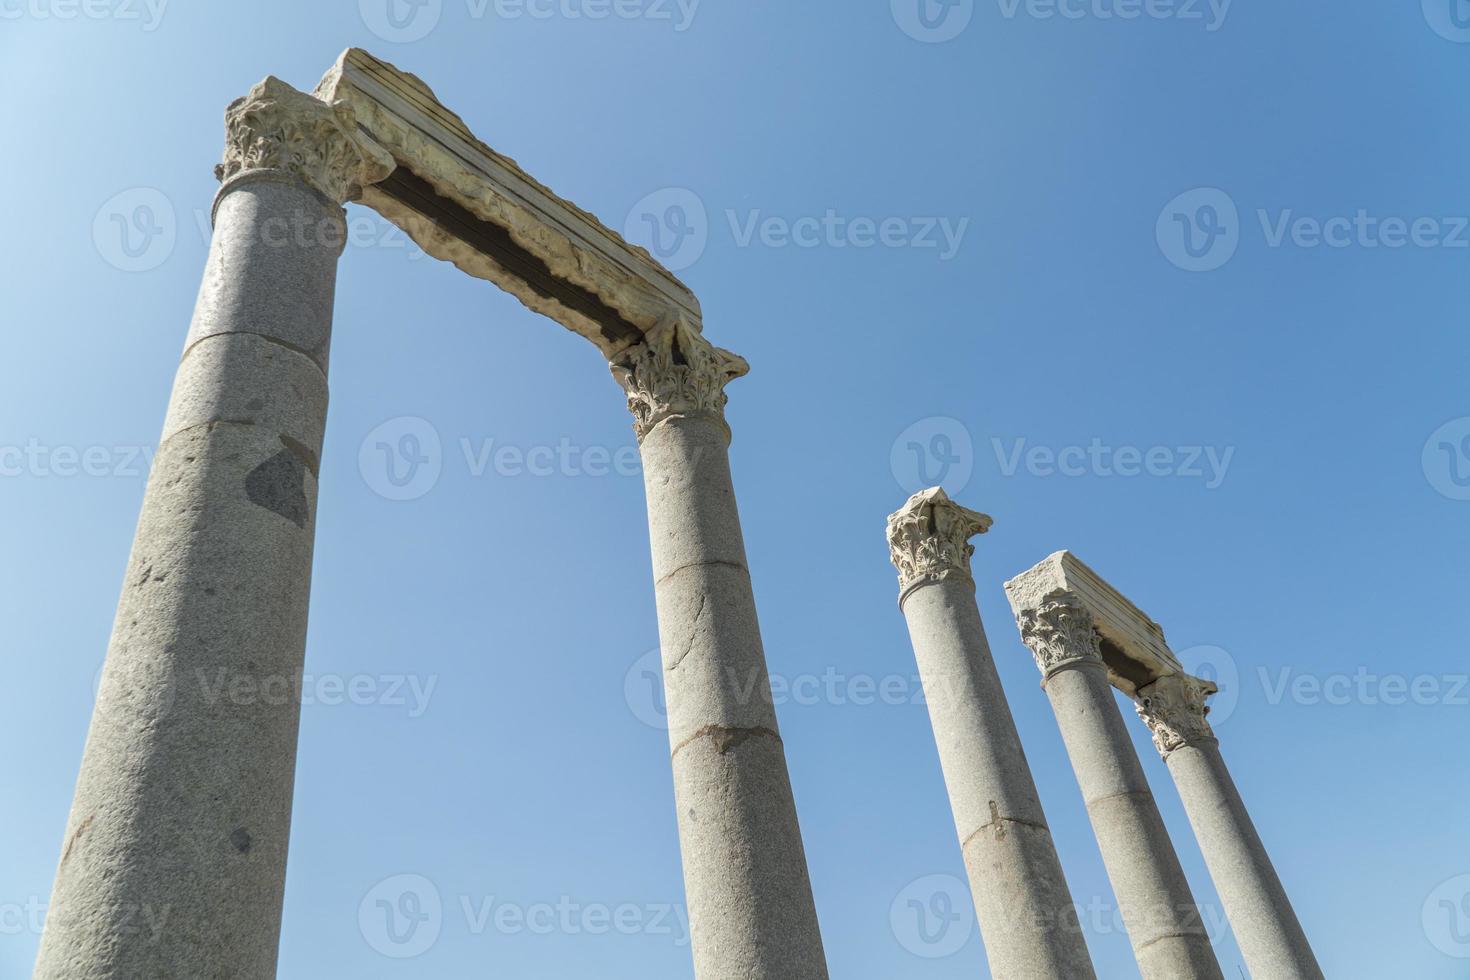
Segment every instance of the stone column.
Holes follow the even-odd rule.
[[[35,975],[46,980],[275,976],[287,848],[321,445],[327,404],[326,374],[336,266],[347,233],[341,204],[393,166],[358,138],[351,116],[270,77],[229,107],[209,258],[142,508],[59,863]]]
[[[612,364],[613,373],[627,393],[643,460],[678,823],[696,975],[701,980],[823,980],[827,970],[785,758],[772,701],[729,466],[724,385],[749,370],[743,359],[713,346],[684,322],[670,319]]]
[[[934,488],[915,495],[887,520],[891,559],[899,571],[900,607],[906,616],[991,972],[998,978],[1090,978],[1095,976],[1071,897],[1013,719],[987,643],[976,600],[970,562],[974,549],[967,539],[990,528],[991,518],[953,503],[941,488]]]
[[[1321,980],[1323,973],[1220,753],[1218,743],[1206,719],[1208,689],[1195,678],[1177,674],[1162,678],[1141,689],[1136,710],[1147,724],[1175,782],[1243,956],[1253,976],[1267,980]]]
[[[1190,889],[1114,699],[1090,612],[1076,595],[1059,589],[1047,595],[1039,607],[1019,610],[1018,621],[1022,639],[1033,652],[1051,702],[1144,980],[1180,980],[1187,977],[1220,980],[1223,976]]]

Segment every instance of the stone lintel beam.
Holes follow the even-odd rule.
[[[426,252],[505,289],[533,309],[592,341],[611,362],[661,323],[678,319],[698,333],[703,323],[699,303],[692,292],[642,248],[632,245],[593,216],[537,182],[512,160],[479,141],[459,117],[443,105],[425,83],[362,50],[349,48],[323,78],[315,93],[323,100],[351,107],[361,131],[386,150],[397,164],[391,175],[364,191],[361,201],[404,230]]]
[[[1162,628],[1072,553],[1066,550],[1057,552],[1004,584],[1013,613],[1020,619],[1024,611],[1039,609],[1054,593],[1069,593],[1087,610],[1097,631],[1100,654],[1107,668],[1110,683],[1136,702],[1141,699],[1140,691],[1162,678],[1185,674],[1182,665],[1166,642]],[[1212,682],[1194,679],[1212,694],[1218,689]]]

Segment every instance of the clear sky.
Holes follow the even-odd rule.
[[[144,482],[202,269],[224,106],[269,72],[307,90],[347,45],[362,46],[425,79],[486,141],[613,226],[659,248],[702,299],[708,336],[751,360],[752,374],[730,386],[733,464],[761,620],[832,976],[841,980],[986,976],[944,788],[884,541],[884,520],[925,477],[996,519],[973,560],[983,617],[1101,977],[1138,975],[1056,725],[1000,584],[1056,549],[1071,548],[1163,624],[1175,650],[1224,685],[1215,717],[1224,752],[1328,977],[1470,978],[1470,706],[1465,623],[1470,467],[1467,337],[1470,6],[1456,0],[1323,4],[1173,0],[814,0],[806,3],[646,0],[361,1],[0,0],[0,93],[4,384],[0,386],[0,745],[0,977],[29,975]],[[657,642],[643,493],[623,398],[592,345],[417,250],[367,210],[350,207],[356,239],[342,258],[280,976],[284,978],[684,978],[691,972],[666,740],[644,671]],[[1130,712],[1127,721],[1229,977],[1244,970],[1168,773]],[[425,469],[390,473],[376,445],[417,436]],[[391,930],[379,902],[421,918]]]

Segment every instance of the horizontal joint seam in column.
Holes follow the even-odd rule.
[[[1141,790],[1129,790],[1105,795],[1086,801],[1086,805],[1089,809],[1095,805],[1116,799],[1129,797],[1136,798],[1152,798],[1152,794],[1150,789],[1143,789]]]
[[[680,566],[662,576],[656,580],[655,586],[661,585],[679,573],[692,568],[706,566],[725,566],[742,571],[749,575],[749,570],[745,565],[735,562],[719,560],[693,562]]]
[[[990,821],[976,829],[961,842],[962,851],[976,838],[985,831],[1000,824],[1013,824],[1047,832],[1049,833],[1049,829],[1045,824],[1012,817],[1000,817]]]
[[[705,737],[715,737],[717,749],[722,755],[742,743],[754,737],[767,737],[775,739],[779,743],[783,742],[776,731],[762,726],[742,728],[738,727],[729,727],[711,724],[701,728],[675,746],[671,752],[671,758],[675,757],[680,751],[693,742]]]
[[[242,335],[254,337],[304,357],[314,365],[326,377],[326,372],[313,354],[306,349],[269,335],[253,331],[232,330],[225,332],[210,334],[195,341],[188,346],[183,353],[180,360],[181,365],[197,347],[212,339]]]
[[[1204,932],[1184,932],[1170,933],[1147,940],[1139,944],[1134,945],[1134,951],[1141,951],[1159,942],[1170,939],[1195,939],[1208,938]]]

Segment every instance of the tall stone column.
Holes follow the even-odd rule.
[[[627,392],[643,460],[678,823],[696,975],[701,980],[825,980],[827,970],[784,753],[773,706],[729,465],[724,385],[749,370],[742,358],[715,347],[682,321],[670,319],[612,365],[614,375]]]
[[[1206,688],[1194,678],[1177,674],[1166,676],[1141,689],[1136,709],[1152,732],[1154,744],[1164,758],[1174,780],[1244,958],[1253,976],[1273,980],[1321,980],[1323,973],[1221,755],[1217,739],[1207,721]]]
[[[899,573],[900,605],[908,624],[991,972],[997,978],[1090,978],[1095,976],[1071,897],[1013,719],[988,646],[976,600],[970,562],[974,549],[967,539],[990,528],[991,518],[953,503],[941,488],[934,488],[915,495],[887,520],[891,558]]]
[[[275,975],[292,793],[320,455],[327,404],[326,374],[336,267],[347,234],[341,203],[391,170],[392,161],[360,140],[350,115],[269,78],[231,105],[207,266],[141,512],[48,911],[35,976],[44,980],[228,977],[270,978]]]
[[[1048,594],[1039,607],[1019,610],[1018,620],[1021,636],[1034,655],[1078,781],[1142,976],[1147,980],[1180,980],[1187,977],[1220,980],[1223,976],[1189,886],[1115,702],[1090,612],[1075,594],[1059,590]]]

